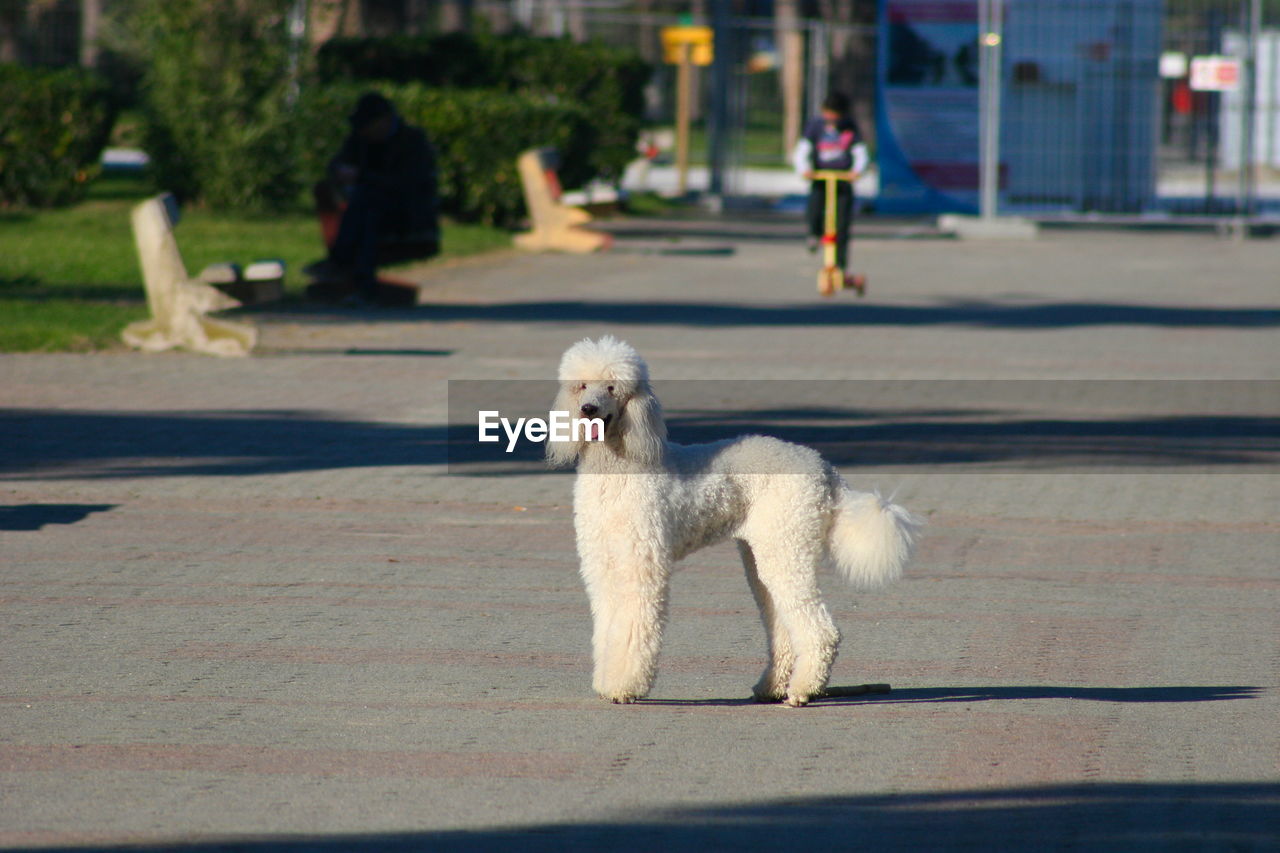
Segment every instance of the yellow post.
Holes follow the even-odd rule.
[[[682,196],[687,190],[690,126],[692,107],[692,66],[697,65],[703,66],[711,64],[713,57],[713,31],[708,27],[702,26],[682,25],[663,28],[661,35],[664,49],[664,62],[677,65],[676,98],[676,161],[678,180],[677,189]]]
[[[838,217],[837,204],[837,185],[839,181],[852,182],[851,174],[845,171],[831,170],[815,170],[812,174],[814,180],[822,180],[825,185],[824,233],[822,237],[823,257],[823,267],[818,274],[817,285],[819,293],[825,297],[832,296],[836,291],[847,288],[855,289],[860,297],[865,291],[865,277],[856,275],[846,279],[845,271],[836,265]]]
[[[677,190],[682,197],[687,191],[691,98],[690,90],[692,59],[692,44],[683,41],[680,45],[680,58],[677,69],[676,161],[678,176]]]
[[[824,170],[816,173],[821,176],[825,183],[824,234],[823,240],[824,256],[824,267],[831,269],[835,267],[837,257],[836,236],[838,220],[836,205],[837,201],[837,182],[842,179],[848,180],[838,172]]]

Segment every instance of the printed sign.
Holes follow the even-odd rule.
[[[978,184],[978,63],[979,37],[976,3],[959,0],[881,0],[877,116],[880,181],[879,208],[888,212],[913,213],[976,209]]]
[[[1232,92],[1238,89],[1241,77],[1239,59],[1223,56],[1199,56],[1191,58],[1189,84],[1191,90],[1200,91]]]

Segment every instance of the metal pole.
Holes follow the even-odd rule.
[[[710,110],[707,120],[708,130],[708,163],[709,167],[708,194],[717,200],[723,197],[724,190],[724,177],[728,140],[729,95],[732,57],[730,24],[731,0],[712,0],[713,56],[710,78],[711,97]]]
[[[1263,160],[1267,166],[1273,168],[1276,163],[1276,117],[1277,95],[1277,70],[1280,65],[1280,40],[1276,36],[1275,32],[1271,31],[1266,39],[1269,57],[1268,61],[1266,109],[1263,114],[1266,131],[1266,151]]]
[[[1205,194],[1205,214],[1215,214],[1217,189],[1216,182],[1216,166],[1219,153],[1219,114],[1221,103],[1220,93],[1212,91],[1204,92],[1207,107],[1203,120],[1205,131],[1206,148],[1205,165],[1206,171]],[[1220,53],[1222,50],[1220,10],[1211,9],[1206,13],[1207,53]]]
[[[1244,85],[1242,93],[1240,125],[1240,159],[1237,192],[1237,215],[1247,216],[1252,210],[1254,202],[1254,140],[1256,120],[1258,39],[1261,28],[1260,0],[1248,0],[1247,18],[1245,25]]]
[[[978,6],[980,47],[979,56],[979,153],[980,213],[983,219],[992,219],[998,214],[1001,57],[1004,1],[1000,0],[979,0]]]
[[[301,58],[307,35],[309,16],[309,0],[294,0],[287,14],[287,22],[289,42],[288,63],[289,85],[287,93],[287,100],[290,105],[296,103],[300,90],[300,80]]]
[[[978,60],[978,118],[979,140],[978,158],[979,178],[979,213],[985,217],[988,213],[986,202],[986,136],[988,103],[987,92],[990,80],[988,68],[988,50],[986,46],[986,37],[990,15],[989,6],[990,0],[977,0]]]
[[[827,92],[829,72],[828,47],[829,37],[828,27],[821,21],[811,21],[808,23],[810,42],[809,47],[808,114],[816,114]]]

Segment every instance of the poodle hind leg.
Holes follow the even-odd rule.
[[[774,613],[784,628],[794,655],[794,664],[786,686],[785,703],[792,707],[801,707],[822,694],[826,687],[836,656],[840,635],[822,599],[816,576],[820,554],[796,551],[777,547],[764,548],[757,545],[755,549],[760,580],[772,599]]]
[[[809,637],[803,646],[804,650],[797,654],[797,661],[787,688],[786,704],[792,707],[800,707],[821,696],[826,689],[841,637],[825,606],[819,599],[805,606],[807,611],[803,617]]]
[[[795,658],[787,631],[775,609],[772,596],[759,577],[755,557],[750,545],[742,539],[736,540],[750,587],[758,607],[766,631],[768,646],[768,662],[759,680],[751,689],[756,702],[780,702],[786,697],[788,683],[795,665]]]

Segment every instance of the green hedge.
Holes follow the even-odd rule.
[[[289,43],[285,14],[290,0],[239,0],[233,4],[216,0],[136,0],[132,21],[139,64],[143,68],[141,110],[144,119],[143,142],[157,183],[186,200],[200,201],[222,209],[278,209],[296,204],[302,186],[294,158],[296,128],[290,102],[291,86]]]
[[[587,162],[593,174],[616,180],[636,154],[635,145],[644,109],[643,90],[653,70],[636,53],[595,43],[580,44],[567,40],[514,35],[507,36],[451,34],[436,36],[329,40],[316,56],[322,80],[383,80],[400,83],[416,82],[435,87],[466,89],[494,89],[582,105],[596,132],[596,144]]]
[[[98,174],[101,153],[114,122],[115,112],[106,82],[99,76],[76,69],[42,70],[0,64],[0,207],[48,207],[70,203],[82,198],[89,181]]]
[[[156,184],[186,199],[220,209],[280,209],[298,205],[348,131],[346,118],[359,94],[372,86],[384,90],[410,122],[425,129],[439,150],[442,210],[462,220],[509,225],[522,213],[523,201],[515,167],[517,154],[532,147],[553,146],[562,152],[564,185],[577,186],[596,175],[618,176],[633,155],[647,67],[636,57],[597,46],[534,38],[459,35],[409,39],[329,42],[319,56],[320,75],[310,75],[306,53],[291,58],[286,20],[294,0],[132,0],[130,20],[134,40],[131,59],[142,69],[143,146],[150,156]]]
[[[436,87],[493,89],[506,88],[502,71],[495,66],[482,48],[485,41],[467,34],[458,33],[435,36],[399,36],[375,38],[338,37],[325,42],[317,52],[317,69],[321,79],[330,82],[345,80],[380,80],[399,83],[418,82]]]
[[[372,86],[392,100],[407,121],[427,132],[438,153],[442,211],[461,220],[511,226],[525,209],[515,162],[519,154],[531,147],[554,146],[562,153],[564,168],[560,171],[566,185],[586,180],[590,152],[595,148],[595,130],[584,108],[527,96],[486,91],[441,90],[414,83],[401,85],[381,83]],[[359,95],[371,87],[359,84],[343,83],[304,88],[299,104],[299,172],[317,180],[336,151],[347,126],[345,120]]]

